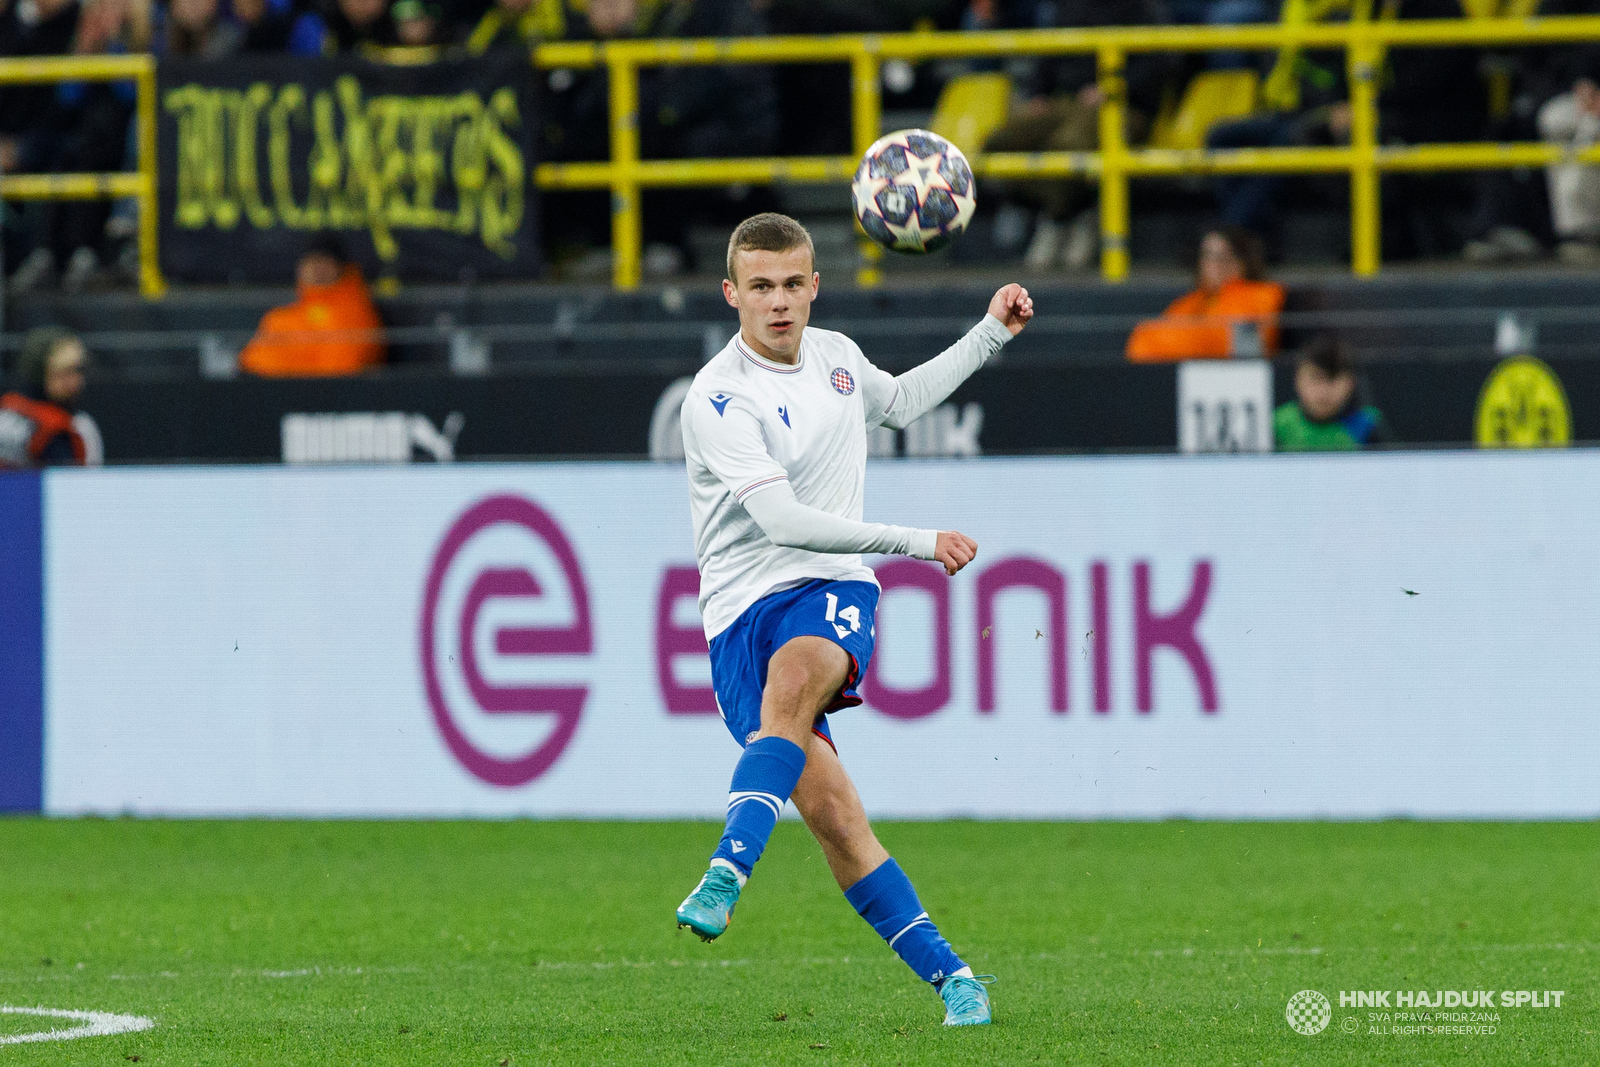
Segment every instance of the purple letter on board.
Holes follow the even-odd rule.
[[[1143,560],[1134,565],[1135,658],[1138,711],[1148,713],[1153,709],[1152,652],[1159,646],[1171,647],[1185,659],[1195,677],[1203,711],[1214,714],[1219,707],[1212,669],[1196,634],[1197,625],[1206,603],[1212,576],[1212,564],[1202,559],[1195,564],[1191,591],[1182,606],[1170,614],[1156,615],[1150,608],[1150,564]]]
[[[979,712],[992,712],[996,705],[994,678],[995,637],[992,633],[995,597],[1005,589],[1017,587],[1033,588],[1046,593],[1049,608],[1048,633],[1043,635],[1050,647],[1051,709],[1059,713],[1068,711],[1068,689],[1066,643],[1067,616],[1065,575],[1042,560],[1017,557],[1000,562],[981,573],[977,584],[978,638]]]
[[[659,591],[656,618],[656,662],[658,679],[663,701],[670,715],[718,714],[714,688],[707,686],[683,686],[677,680],[673,670],[673,660],[679,656],[709,656],[709,650],[703,629],[699,624],[689,629],[675,623],[673,615],[676,604],[681,599],[698,597],[700,578],[696,567],[669,567],[663,575]]]
[[[1098,713],[1109,713],[1111,709],[1110,621],[1109,606],[1109,573],[1107,563],[1097,560],[1090,567],[1093,628],[1092,639],[1094,678],[1094,710]]]
[[[879,647],[870,664],[863,688],[865,699],[873,709],[902,720],[919,718],[940,710],[948,703],[951,695],[950,600],[949,581],[940,566],[906,559],[899,559],[877,566],[875,570],[884,596],[896,588],[922,589],[932,597],[934,611],[935,659],[935,677],[929,685],[919,689],[903,690],[893,688],[882,680],[880,671],[882,635],[878,635]]]

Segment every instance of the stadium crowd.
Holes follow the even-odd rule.
[[[590,0],[0,0],[0,56],[154,53],[166,57],[220,58],[247,53],[410,55],[466,55],[546,41],[912,30],[1246,23],[1279,19],[1280,0]],[[1380,137],[1387,143],[1545,139],[1580,148],[1600,138],[1600,52],[1587,46],[1501,50],[1421,49],[1391,51],[1381,83]],[[1384,191],[1385,259],[1458,255],[1479,263],[1536,258],[1552,248],[1571,264],[1600,263],[1600,169],[1564,163],[1545,177],[1525,172],[1387,176]],[[648,68],[641,75],[641,135],[646,158],[713,158],[739,155],[841,153],[849,151],[849,72],[836,65]],[[1220,111],[1203,133],[1212,148],[1339,143],[1351,127],[1341,52],[1294,54],[1136,55],[1128,65],[1128,135],[1137,145],[1156,134],[1201,75],[1240,70],[1260,75],[1253,107]],[[997,69],[1011,77],[1011,114],[986,140],[993,150],[1094,149],[1100,98],[1092,56],[932,63],[886,74],[885,109],[932,108],[942,84],[963,73]],[[0,87],[0,172],[19,173],[110,171],[131,166],[131,84]],[[134,206],[91,201],[11,207],[5,249],[13,292],[59,283],[69,289],[131,275]],[[1094,187],[1080,180],[992,186],[983,208],[1026,212],[1017,249],[1031,268],[1088,269],[1096,253]],[[1216,180],[1211,190],[1217,222],[1251,229],[1263,239],[1269,261],[1281,255],[1284,205],[1338,207],[1348,193],[1343,178],[1252,176]],[[651,273],[669,274],[694,265],[686,234],[690,222],[729,223],[775,205],[768,190],[659,190],[648,193],[645,214]],[[543,157],[555,162],[606,158],[607,94],[603,71],[549,71],[543,101]],[[605,194],[563,193],[547,213],[547,245],[594,249],[608,244]],[[1353,0],[1334,9],[1400,19],[1465,17],[1462,0]],[[1600,0],[1501,0],[1506,13],[1600,14]]]
[[[529,48],[539,42],[658,38],[1272,22],[1301,10],[1297,0],[534,0],[0,0],[0,56],[151,54],[211,61],[240,55],[358,56],[406,63]],[[1332,336],[1284,337],[1277,318],[1297,297],[1267,275],[1285,253],[1285,215],[1309,207],[1348,212],[1346,177],[1260,175],[1165,184],[1212,219],[1199,248],[1195,290],[1132,330],[1125,353],[1135,362],[1291,354],[1296,399],[1277,410],[1279,448],[1352,448],[1389,439],[1347,346]],[[1600,45],[1508,49],[1391,49],[1379,81],[1379,138],[1385,144],[1544,140],[1576,150],[1600,142]],[[1349,141],[1352,124],[1342,51],[1134,55],[1127,64],[1127,137],[1132,144],[1170,146],[1171,130],[1198,117],[1198,148],[1335,145]],[[1480,265],[1555,256],[1574,266],[1600,265],[1600,168],[1569,161],[1538,171],[1388,174],[1382,181],[1384,259],[1459,257]],[[647,67],[640,72],[640,135],[645,158],[848,154],[852,140],[849,69],[839,64]],[[1093,151],[1098,147],[1101,94],[1094,56],[885,64],[884,111],[929,114],[945,88],[966,75],[1003,74],[1010,102],[972,148],[999,151]],[[248,374],[289,376],[356,374],[384,362],[384,348],[362,332],[383,326],[358,270],[333,234],[318,234],[298,262],[295,302],[268,312],[239,363]],[[0,173],[101,172],[133,168],[135,97],[131,83],[0,86]],[[137,264],[135,204],[89,200],[5,205],[3,251],[10,293],[132,282]],[[989,183],[980,204],[997,246],[1035,272],[1092,269],[1098,252],[1096,187],[1084,179]],[[35,336],[2,407],[33,462],[82,462],[85,451],[71,429],[85,356],[75,339]],[[783,205],[771,189],[736,187],[645,192],[646,273],[662,278],[698,266],[688,237],[691,225],[725,225]],[[603,69],[541,72],[541,159],[558,162],[605,159],[609,150],[608,89]],[[1335,17],[1418,18],[1600,14],[1598,0],[1351,0],[1326,4]],[[546,194],[543,240],[554,253],[599,254],[609,243],[609,196],[603,191]]]

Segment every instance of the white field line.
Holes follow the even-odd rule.
[[[154,1027],[154,1021],[148,1017],[100,1012],[0,1005],[0,1014],[10,1014],[76,1020],[83,1024],[69,1028],[0,1036],[0,1045],[47,1041],[60,1041],[80,1038],[106,1036],[147,1030]]]
[[[444,969],[466,972],[526,967],[538,970],[597,970],[665,968],[720,968],[758,966],[836,966],[852,964],[852,958],[797,957],[696,960],[678,958],[601,961],[539,959],[525,964],[458,962],[433,967],[415,966],[359,966],[325,965],[288,969],[204,968],[186,972],[114,973],[102,976],[77,970],[42,975],[0,971],[0,983],[71,981],[100,977],[110,981],[133,982],[235,978],[281,980],[427,974]],[[1435,949],[1489,953],[1572,952],[1580,955],[1600,951],[1600,943],[1577,941],[1541,943],[1492,943],[1445,946],[1387,945],[1338,946],[1117,948],[1113,950],[1090,947],[988,957],[994,963],[1035,960],[1068,961],[1119,958],[1191,958],[1202,957],[1365,955],[1384,953],[1420,954]],[[0,1008],[12,1012],[32,1009]]]

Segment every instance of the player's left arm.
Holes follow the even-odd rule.
[[[871,420],[893,429],[903,429],[940,404],[1007,342],[1022,331],[1034,314],[1033,303],[1027,289],[1013,282],[996,292],[983,319],[960,340],[938,356],[905,373],[893,377],[883,374],[868,377],[869,386],[876,395],[878,418]]]

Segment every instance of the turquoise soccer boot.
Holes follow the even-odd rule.
[[[741,880],[732,868],[718,863],[711,866],[695,889],[676,910],[678,927],[691,929],[702,941],[709,942],[724,933],[730,921],[742,888]]]
[[[953,976],[944,980],[938,990],[948,1010],[943,1025],[956,1026],[985,1025],[991,1023],[991,1008],[985,985],[997,981],[991,974],[972,977]]]

